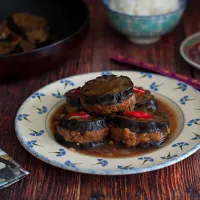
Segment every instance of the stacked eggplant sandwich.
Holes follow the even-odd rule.
[[[150,91],[144,89],[140,87],[135,87],[131,79],[125,76],[105,75],[86,82],[84,86],[68,91],[65,95],[66,103],[65,108],[66,114],[60,118],[57,124],[56,140],[60,143],[68,147],[85,148],[93,148],[102,146],[106,143],[109,144],[110,140],[117,144],[125,146],[128,148],[138,146],[143,147],[160,146],[166,139],[170,132],[168,115],[158,111],[156,101]]]

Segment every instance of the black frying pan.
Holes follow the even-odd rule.
[[[40,48],[33,50],[29,52],[18,53],[7,55],[0,56],[0,77],[1,79],[25,77],[41,73],[51,68],[54,68],[59,66],[65,62],[68,56],[75,52],[73,51],[84,38],[87,32],[89,23],[89,15],[87,7],[83,1],[79,0],[11,0],[0,0],[0,19],[8,18],[12,13],[21,12],[28,12],[36,15],[41,16],[47,19],[50,29],[50,37],[51,39],[49,44]]]

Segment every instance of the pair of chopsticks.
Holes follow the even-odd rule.
[[[136,66],[143,69],[149,70],[153,72],[155,72],[168,77],[176,79],[189,85],[199,90],[200,90],[200,81],[196,80],[180,74],[175,73],[160,67],[137,60],[131,57],[122,56],[116,55],[112,55],[111,54],[110,59],[120,63],[122,63]]]

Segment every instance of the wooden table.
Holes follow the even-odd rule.
[[[132,67],[113,63],[108,60],[108,54],[112,52],[133,56],[151,63],[160,65],[171,70],[200,79],[200,72],[189,66],[181,57],[179,51],[179,47],[184,38],[200,29],[200,22],[199,18],[200,10],[200,0],[190,0],[188,7],[180,24],[173,32],[163,37],[159,43],[149,46],[140,46],[131,44],[123,37],[114,31],[110,26],[107,20],[105,12],[99,1],[90,0],[88,3],[91,14],[91,26],[90,31],[81,49],[80,53],[68,60],[66,64],[58,69],[45,74],[39,77],[35,77],[12,84],[0,86],[0,131],[1,137],[0,142],[0,146],[26,169],[30,171],[30,175],[20,182],[0,191],[0,199],[3,200],[39,200],[50,199],[63,200],[61,199],[72,200],[76,199],[85,200],[89,199],[92,200],[103,199],[110,200],[115,199],[119,200],[152,199],[171,199],[173,200],[178,199],[183,200],[188,199],[192,199],[196,200],[200,199],[200,151],[181,162],[167,168],[148,173],[134,175],[113,177],[109,176],[98,176],[75,173],[59,169],[51,166],[40,161],[27,152],[20,144],[15,135],[14,126],[14,121],[15,115],[19,107],[26,98],[32,93],[47,84],[58,79],[72,75],[103,70],[137,70]]]

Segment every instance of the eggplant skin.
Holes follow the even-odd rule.
[[[141,133],[148,133],[159,132],[163,132],[170,128],[169,121],[169,120],[167,116],[163,116],[163,120],[158,121],[156,120],[135,120],[135,119],[123,116],[117,115],[113,120],[113,126],[119,128],[123,128],[121,129],[127,128],[134,132],[138,134]],[[165,115],[164,112],[163,115]]]
[[[133,95],[133,87],[134,85],[130,78],[129,78],[125,76],[121,76],[117,77],[116,75],[105,75],[101,76],[96,78],[96,79],[86,82],[84,86],[82,88],[82,100],[85,104],[92,105],[96,105],[96,104],[100,105],[104,105],[106,106],[120,103],[127,99],[131,96]],[[105,88],[103,87],[107,87],[107,91],[105,93]],[[123,86],[123,81],[126,82]],[[117,85],[121,87],[117,88]],[[115,81],[115,84],[112,82]],[[113,88],[112,89],[112,84],[113,84]]]
[[[88,149],[100,147],[105,145],[106,140],[107,139],[96,142],[82,143],[71,142],[65,141],[63,137],[57,133],[55,135],[55,140],[59,143],[67,147],[68,148],[83,149]]]
[[[149,90],[145,90],[145,94],[138,94],[134,95],[136,96],[136,103],[135,108],[138,109],[142,108],[146,109],[144,108],[148,109],[157,110],[158,108],[157,102],[156,101],[154,97],[150,92]],[[144,95],[144,99],[142,98]]]
[[[100,118],[101,119],[94,119],[94,118],[90,120],[86,120],[72,119],[69,120],[64,117],[60,119],[58,124],[59,124],[60,127],[71,131],[78,131],[82,133],[86,132],[87,131],[93,131],[102,129],[107,127],[106,122],[105,120]]]
[[[77,107],[81,107],[80,96],[81,95],[73,94],[72,95],[72,91],[75,89],[71,89],[73,90],[68,90],[70,91],[66,92],[64,96],[65,96],[66,103],[71,106]]]

